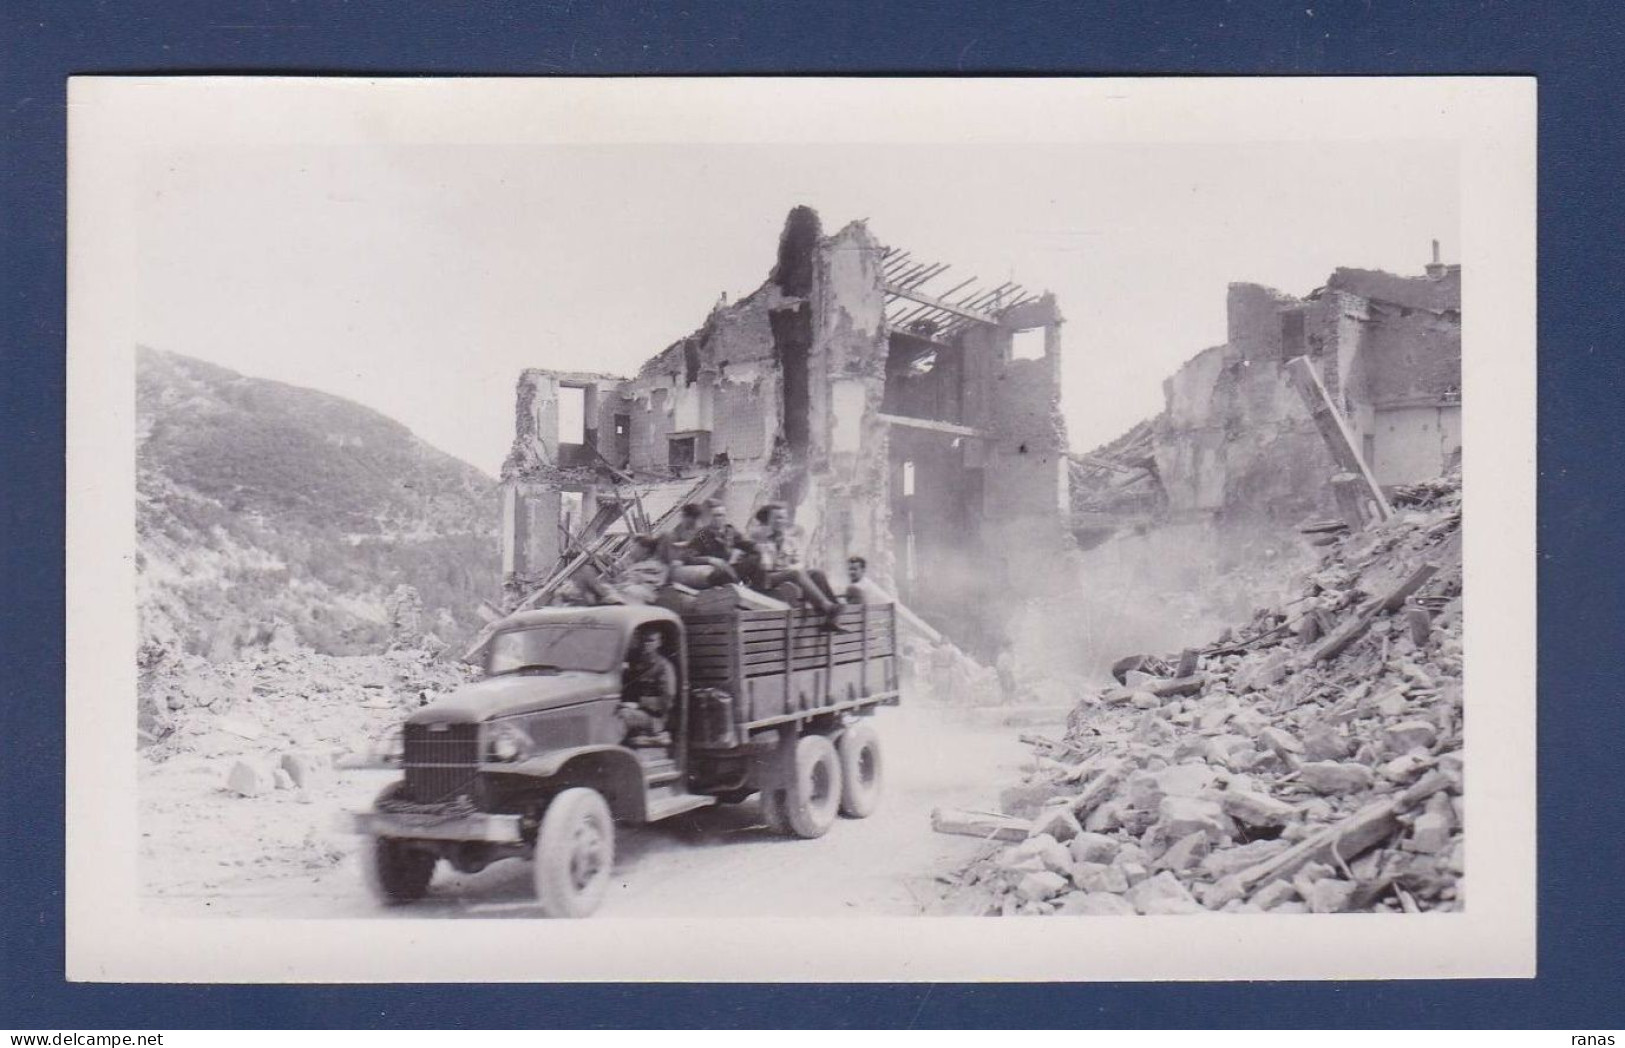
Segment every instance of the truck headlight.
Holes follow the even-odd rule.
[[[499,724],[493,728],[487,743],[486,750],[489,759],[498,762],[514,762],[528,755],[531,749],[531,740],[522,729],[510,724]]]
[[[375,747],[375,754],[381,761],[391,764],[402,764],[404,760],[404,729],[398,725],[391,728],[380,738]]]

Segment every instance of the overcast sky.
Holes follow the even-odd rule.
[[[396,147],[286,146],[174,151],[149,164],[138,217],[140,304],[132,341],[348,397],[393,416],[431,443],[494,474],[511,440],[513,383],[524,366],[632,373],[643,360],[699,326],[720,294],[739,297],[766,279],[786,211],[800,203],[819,210],[826,233],[865,217],[879,240],[952,265],[940,287],[973,275],[1055,291],[1064,315],[1064,408],[1075,450],[1092,449],[1160,409],[1162,380],[1193,354],[1224,341],[1226,285],[1246,280],[1306,294],[1341,264],[1419,274],[1436,236],[1448,261],[1458,261],[1458,206],[1453,151],[1437,144],[1393,143],[1134,146],[470,146]]]

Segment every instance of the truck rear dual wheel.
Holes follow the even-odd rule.
[[[833,745],[828,738],[820,735],[805,735],[796,740],[790,774],[782,789],[764,792],[764,808],[768,814],[769,822],[795,836],[807,839],[822,837],[836,820],[842,792],[841,765]]]
[[[385,906],[396,906],[420,900],[426,893],[437,862],[437,856],[430,852],[412,847],[405,841],[395,838],[375,836],[369,839],[361,857],[367,885],[376,900]]]
[[[864,818],[872,814],[878,806],[883,788],[883,765],[878,735],[870,724],[860,722],[849,727],[841,736],[836,748],[841,767],[840,814],[851,819]]]
[[[581,786],[560,791],[549,803],[538,830],[534,852],[533,877],[536,896],[545,918],[574,918],[590,916],[601,903],[609,885],[614,859],[614,825],[607,803],[597,791]]]

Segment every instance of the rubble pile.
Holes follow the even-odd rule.
[[[1064,739],[1025,738],[1037,751],[1027,782],[1003,791],[999,813],[937,811],[932,818],[938,831],[985,837],[995,846],[949,878],[939,912],[961,914],[1168,914],[1202,912],[1450,911],[1463,907],[1461,508],[1459,474],[1409,492],[1394,518],[1365,530],[1336,536],[1314,569],[1296,579],[1285,599],[1203,649],[1125,659],[1116,667],[1120,684],[1085,695],[1069,719]]]
[[[197,655],[172,650],[144,653],[138,687],[141,711],[140,738],[149,761],[161,762],[182,754],[216,758],[257,756],[310,751],[330,763],[334,755],[365,751],[371,740],[411,710],[471,679],[472,669],[422,649],[400,647],[375,656],[330,656],[282,643],[228,663],[213,663]]]
[[[301,648],[285,632],[282,641],[231,662],[217,663],[171,648],[150,647],[141,653],[139,687],[141,702],[140,823],[143,878],[151,897],[262,891],[272,881],[304,886],[312,873],[333,868],[354,844],[334,829],[339,813],[365,803],[381,788],[387,773],[345,770],[354,757],[367,757],[379,738],[413,709],[469,679],[473,670],[420,649],[399,648],[377,655],[329,656]]]

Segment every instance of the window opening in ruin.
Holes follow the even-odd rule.
[[[1282,359],[1287,360],[1306,355],[1307,350],[1306,341],[1305,315],[1302,311],[1290,310],[1281,314],[1282,349]]]
[[[668,463],[671,468],[676,469],[692,468],[696,461],[696,437],[669,438],[669,450]]]
[[[1011,337],[1011,360],[1035,360],[1045,358],[1046,330],[1041,327],[1016,331]]]
[[[913,461],[905,461],[902,466],[902,493],[904,497],[912,497],[915,493],[915,465]]]
[[[912,583],[916,576],[916,542],[914,533],[910,530],[905,539],[904,576],[906,581]]]
[[[586,389],[581,387],[561,386],[558,392],[558,408],[559,442],[567,444],[586,444]]]

